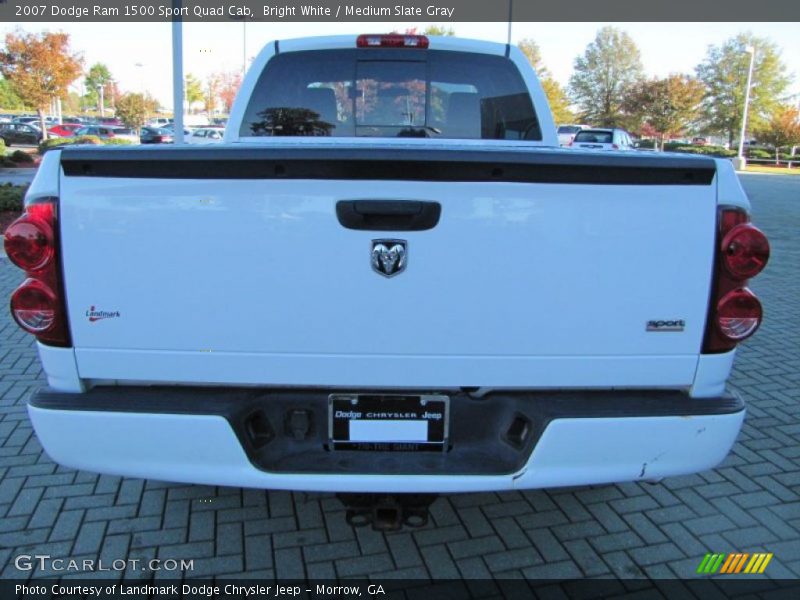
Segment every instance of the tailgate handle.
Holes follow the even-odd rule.
[[[349,229],[380,231],[419,231],[431,229],[437,225],[441,214],[441,205],[437,202],[431,202],[404,200],[343,200],[336,203],[337,217],[341,225]]]

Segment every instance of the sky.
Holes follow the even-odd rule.
[[[530,37],[539,44],[544,64],[562,85],[568,82],[575,59],[593,39],[598,29],[605,25],[612,25],[627,31],[638,45],[646,74],[650,76],[664,76],[674,72],[693,73],[695,67],[705,56],[708,46],[718,44],[742,31],[750,31],[757,35],[770,38],[781,49],[783,61],[793,79],[790,92],[800,96],[800,23],[548,23],[514,22],[512,28],[512,41]],[[97,62],[106,63],[123,91],[149,91],[166,107],[172,107],[171,28],[170,23],[42,23],[0,24],[2,36],[18,27],[26,31],[61,30],[70,34],[73,48],[83,54],[87,67]],[[184,72],[194,74],[202,79],[214,72],[225,70],[241,70],[244,56],[251,60],[270,40],[319,35],[350,34],[403,30],[407,27],[424,28],[431,23],[248,23],[246,27],[246,47],[243,41],[243,25],[239,23],[184,23]],[[446,23],[461,37],[506,42],[508,33],[508,23]],[[72,89],[80,93],[80,81]]]

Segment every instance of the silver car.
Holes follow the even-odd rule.
[[[569,147],[585,149],[606,150],[634,150],[634,144],[628,132],[623,129],[617,128],[612,128],[604,129],[597,128],[593,129],[586,129],[578,132],[569,144]]]
[[[579,125],[570,124],[566,125],[560,125],[557,130],[558,138],[560,146],[568,146],[578,132],[591,128],[587,125]]]

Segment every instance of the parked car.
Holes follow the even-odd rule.
[[[560,125],[557,130],[559,145],[562,146],[568,146],[578,132],[585,129],[589,129],[589,125]]]
[[[170,123],[160,128],[172,133],[174,139],[175,127],[173,122]],[[183,131],[185,140],[192,135],[193,129],[186,127],[184,127]]]
[[[143,127],[140,133],[139,140],[141,144],[169,143],[173,143],[173,132],[164,128],[148,127]]]
[[[164,117],[154,117],[149,120],[147,126],[154,128],[162,128],[173,123],[173,119]]]
[[[710,145],[710,141],[708,138],[704,137],[694,137],[692,140],[691,144],[695,146],[705,146]]]
[[[100,125],[111,126],[122,126],[123,124],[118,118],[114,117],[99,117],[96,122]]]
[[[82,124],[72,123],[65,123],[61,125],[56,125],[52,127],[48,128],[48,133],[60,137],[70,137],[74,135],[76,131],[82,127]]]
[[[85,135],[96,136],[102,139],[116,138],[125,139],[133,143],[138,143],[139,139],[134,130],[128,128],[97,125],[88,125],[81,128],[74,132],[74,136],[83,136]]]
[[[42,139],[42,131],[37,127],[30,123],[0,123],[0,138],[2,138],[6,146],[19,145],[38,145]]]
[[[483,41],[404,35],[365,35],[286,40],[264,47],[237,96],[223,146],[211,149],[70,147],[45,154],[26,198],[27,212],[4,234],[7,257],[22,270],[9,306],[18,325],[34,336],[47,384],[27,396],[27,411],[39,442],[52,460],[67,467],[130,477],[264,489],[343,492],[375,526],[400,527],[404,494],[510,491],[653,480],[711,469],[727,456],[743,424],[746,406],[739,392],[725,389],[738,344],[759,329],[763,308],[747,283],[765,267],[770,253],[766,237],[750,223],[749,203],[730,161],[704,156],[560,149],[551,113],[529,61],[518,47]],[[359,76],[371,90],[386,89],[367,107],[338,102],[336,90],[355,89]],[[596,130],[589,144],[615,144],[613,130]],[[419,503],[414,516],[426,518],[427,504]]]
[[[569,145],[571,147],[595,150],[631,150],[635,147],[629,135],[624,129],[614,128],[604,129],[596,128],[579,131]]]
[[[31,123],[35,124],[39,123],[40,120],[38,116],[20,116],[22,117],[17,117],[12,120],[13,123],[22,124],[31,124]],[[47,118],[45,118],[45,122],[47,123]]]
[[[185,140],[187,144],[208,144],[221,143],[223,139],[225,129],[222,127],[202,127],[194,130]]]

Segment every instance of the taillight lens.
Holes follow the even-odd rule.
[[[362,34],[357,37],[356,46],[360,48],[412,48],[427,49],[429,45],[429,41],[427,37],[423,35],[399,34]]]
[[[22,329],[37,336],[39,342],[56,346],[69,346],[70,344],[60,271],[57,234],[57,198],[48,197],[37,199],[27,206],[24,214],[8,227],[4,236],[4,245],[7,254],[14,264],[26,271],[27,279],[12,294],[10,304],[12,316]]]
[[[25,330],[34,334],[41,334],[50,330],[55,325],[58,309],[58,301],[54,292],[46,285],[40,281],[30,278],[25,281],[20,287],[15,290],[11,297],[11,312],[16,322]]]
[[[730,340],[738,342],[750,337],[759,327],[762,317],[762,306],[757,297],[748,288],[741,288],[730,292],[721,299],[717,306],[717,323],[720,333]]]
[[[4,235],[4,246],[6,254],[15,265],[27,271],[37,271],[48,265],[52,260],[54,252],[54,245],[53,232],[49,223],[52,219],[52,205],[39,205],[31,208],[26,214],[15,221],[8,227]]]
[[[764,234],[758,229],[749,224],[739,224],[729,231],[724,237],[721,248],[721,253],[723,264],[730,275],[741,280],[747,279],[760,273],[766,265],[770,254],[770,249],[768,241]]]
[[[747,280],[761,272],[767,263],[769,256],[769,244],[764,234],[749,223],[749,215],[742,208],[721,208],[718,218],[717,251],[714,277],[705,342],[703,348],[703,353],[715,353],[731,351],[740,342],[754,334],[762,322],[763,312],[760,300],[746,287]]]

